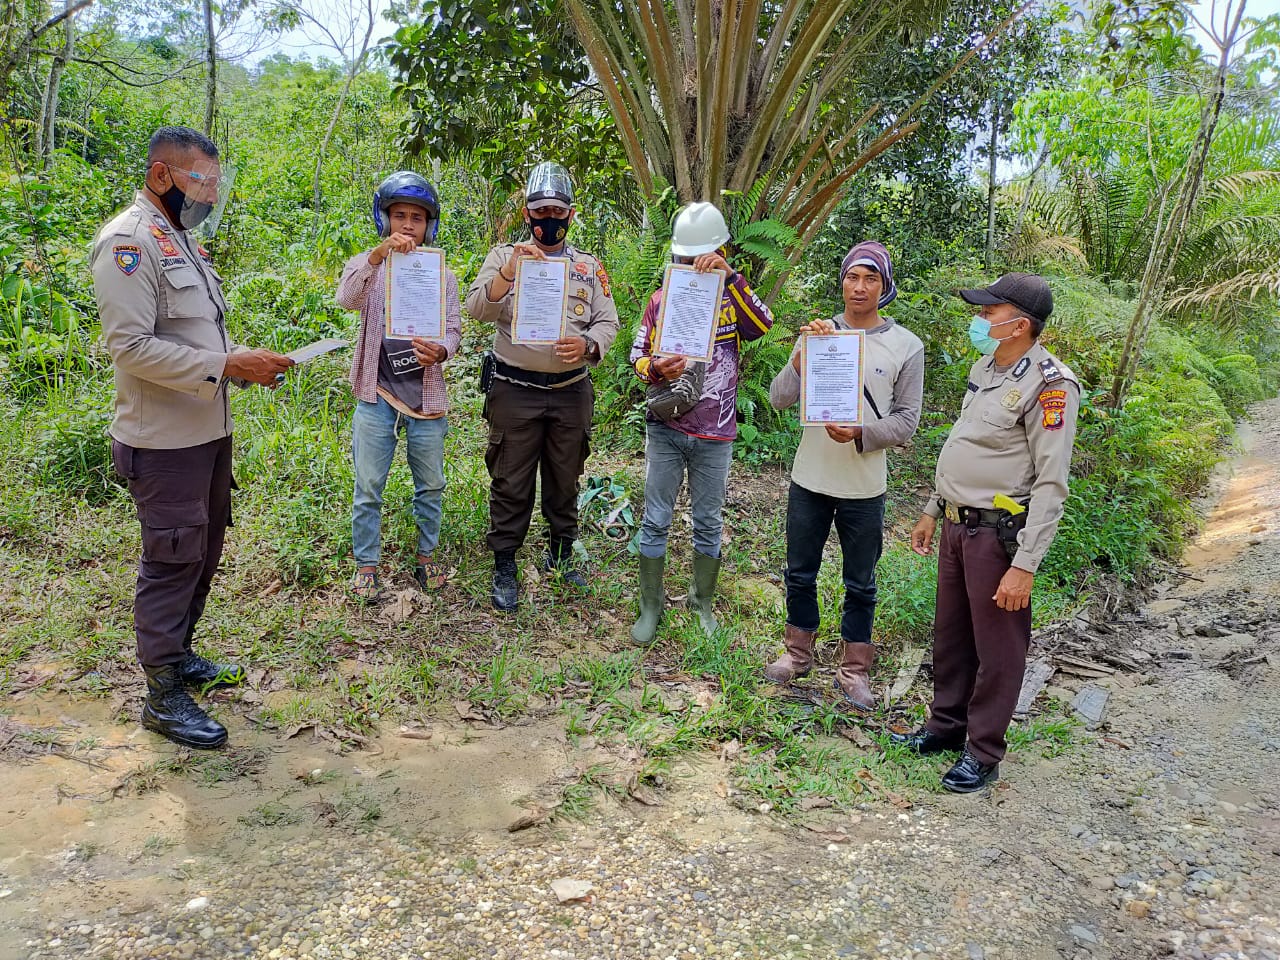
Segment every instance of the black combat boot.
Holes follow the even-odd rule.
[[[492,601],[495,609],[502,612],[515,612],[518,606],[519,590],[514,550],[494,551],[494,566],[492,590]]]
[[[160,734],[180,745],[198,749],[213,749],[223,746],[228,738],[226,729],[207,715],[194,701],[185,689],[174,664],[158,667],[143,667],[148,690],[140,720],[144,727]]]
[[[239,665],[214,663],[194,653],[188,648],[184,656],[176,666],[179,679],[186,685],[205,693],[216,688],[238,686],[246,680],[246,673]]]
[[[547,572],[557,572],[565,582],[579,589],[584,589],[588,586],[586,578],[576,565],[573,547],[573,540],[555,539],[550,541],[549,549],[544,559],[543,569]]]
[[[891,733],[889,739],[892,744],[904,747],[920,755],[927,755],[962,750],[966,736],[962,733],[957,736],[942,736],[922,727],[910,734]]]
[[[965,750],[959,759],[941,779],[941,786],[954,793],[974,793],[999,779],[999,763],[985,764]]]

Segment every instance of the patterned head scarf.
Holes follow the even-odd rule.
[[[873,241],[863,241],[853,246],[843,259],[840,271],[841,284],[852,266],[865,266],[877,271],[883,280],[883,290],[878,302],[878,307],[883,309],[897,297],[897,290],[893,277],[893,270],[890,255],[881,243]]]

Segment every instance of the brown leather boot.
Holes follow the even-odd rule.
[[[815,630],[804,630],[787,623],[784,632],[784,645],[786,651],[783,656],[764,668],[764,676],[768,681],[778,684],[788,683],[809,673],[813,662],[814,639],[816,634]]]
[[[874,658],[875,649],[872,643],[852,643],[843,640],[840,661],[835,674],[834,685],[850,704],[861,711],[868,711],[874,708],[876,701],[869,682],[869,674]]]

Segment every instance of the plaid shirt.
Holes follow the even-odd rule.
[[[356,342],[350,378],[355,396],[362,401],[374,403],[377,399],[379,357],[385,332],[384,306],[385,302],[385,263],[376,267],[369,264],[369,251],[353,256],[344,267],[336,298],[339,305],[347,310],[359,310],[361,318],[360,334]],[[441,363],[423,367],[423,388],[422,413],[429,417],[447,413],[448,407],[443,368]],[[449,268],[445,266],[446,296],[446,327],[445,346],[448,357],[452,357],[458,348],[461,337],[461,311],[457,278]]]

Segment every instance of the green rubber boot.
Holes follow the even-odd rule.
[[[721,566],[721,559],[711,557],[695,550],[693,554],[693,580],[690,586],[688,597],[690,610],[696,613],[704,633],[709,636],[715,633],[719,626],[714,614],[712,603]]]
[[[664,601],[664,577],[665,555],[654,558],[647,557],[642,554],[639,558],[639,617],[631,629],[631,639],[635,644],[648,647],[654,643],[662,614]]]

